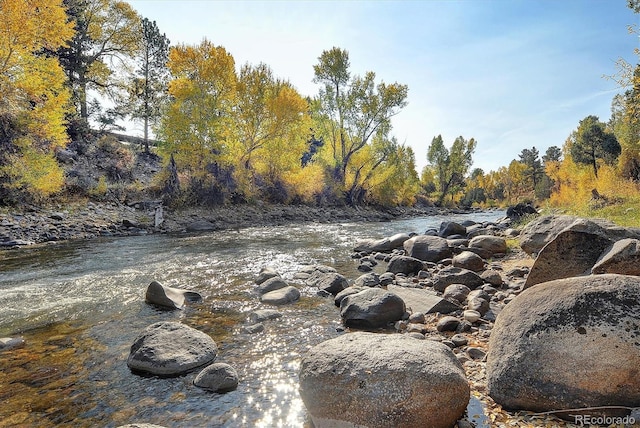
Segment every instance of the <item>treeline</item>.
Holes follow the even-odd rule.
[[[240,203],[260,200],[277,203],[411,205],[415,203],[494,206],[529,199],[562,202],[578,191],[599,186],[606,193],[601,181],[625,179],[633,187],[640,176],[640,151],[637,126],[638,72],[620,76],[631,89],[615,99],[611,121],[605,124],[592,116],[583,119],[562,148],[551,146],[542,157],[535,147],[523,150],[509,166],[489,172],[471,168],[477,141],[458,137],[449,148],[439,135],[429,144],[428,165],[418,177],[413,149],[394,139],[391,119],[407,105],[408,87],[402,84],[381,82],[372,71],[361,76],[351,73],[348,51],[335,47],[321,53],[312,69],[320,91],[312,97],[303,97],[289,81],[274,75],[268,64],[236,64],[230,52],[205,39],[197,45],[171,44],[155,23],[139,15],[125,2],[113,0],[0,0],[0,203],[34,201],[70,191],[71,184],[55,158],[68,145],[81,154],[99,146],[110,150],[114,164],[133,164],[131,152],[99,139],[99,131],[120,130],[123,119],[137,121],[144,129],[142,156],[161,156],[164,167],[150,189],[174,205]],[[155,148],[148,144],[151,133],[159,143]],[[105,179],[116,181],[120,175],[117,171]]]

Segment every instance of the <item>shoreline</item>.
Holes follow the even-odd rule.
[[[155,210],[159,205],[140,203],[131,206],[106,202],[72,202],[65,205],[58,204],[42,207],[31,207],[27,209],[6,209],[0,212],[0,250],[10,249],[62,242],[90,240],[101,237],[119,237],[161,233],[202,232],[222,230],[234,230],[260,226],[279,226],[306,223],[361,222],[390,221],[395,219],[452,214],[471,214],[482,211],[478,209],[452,209],[432,207],[394,207],[390,208],[334,206],[317,207],[300,205],[258,204],[244,204],[209,207],[190,207],[176,210],[162,207],[159,213]],[[156,227],[157,220],[163,221]]]

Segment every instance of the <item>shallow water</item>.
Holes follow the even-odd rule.
[[[297,389],[297,375],[301,355],[313,345],[340,334],[341,325],[338,310],[331,299],[317,297],[312,289],[301,287],[303,297],[297,304],[278,308],[285,316],[265,323],[265,332],[251,335],[242,332],[248,312],[261,306],[254,291],[253,279],[262,266],[272,266],[288,280],[305,264],[329,264],[351,280],[360,275],[349,256],[356,241],[363,238],[379,238],[401,232],[420,232],[445,220],[494,221],[503,215],[499,211],[442,217],[437,216],[380,223],[309,224],[215,232],[198,235],[157,235],[98,240],[0,252],[0,337],[22,335],[26,341],[25,347],[0,353],[0,426],[115,426],[136,422],[154,423],[170,427],[214,426],[231,427],[311,426]],[[169,379],[133,375],[125,364],[132,341],[145,326],[163,320],[179,321],[210,334],[219,345],[217,361],[232,364],[241,376],[238,389],[223,395],[207,392],[191,385],[196,373]],[[204,300],[181,311],[161,311],[144,303],[145,289],[153,279],[170,286],[192,289],[203,294]]]

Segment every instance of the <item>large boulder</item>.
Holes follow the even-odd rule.
[[[202,332],[177,322],[158,322],[147,327],[135,340],[131,347],[129,356],[127,360],[127,364],[131,370],[162,376],[176,376],[190,371],[196,368],[212,362],[215,358],[217,353],[217,346],[211,337]]]
[[[408,256],[424,261],[431,262],[437,262],[446,258],[451,257],[452,253],[449,247],[446,239],[437,236],[419,235],[406,240],[403,245],[405,251]]]
[[[557,235],[575,222],[583,220],[573,216],[561,215],[548,215],[540,217],[529,223],[524,227],[520,235],[520,245],[523,250],[531,255],[537,253],[546,245],[554,239]],[[613,242],[624,238],[635,238],[640,239],[640,230],[636,228],[622,228],[607,220],[599,219],[590,219],[590,221],[596,224],[606,231],[606,234]]]
[[[145,295],[145,301],[148,303],[160,306],[164,308],[173,309],[181,309],[185,306],[185,301],[191,301],[193,302],[200,301],[202,298],[200,294],[194,291],[186,290],[165,286],[156,281],[152,281],[147,288]]]
[[[385,327],[390,323],[400,320],[403,316],[406,310],[404,301],[398,296],[385,290],[377,288],[369,288],[354,294],[348,295],[341,300],[340,307],[341,316],[345,325],[349,327],[371,329]]]
[[[607,230],[600,225],[592,221],[583,219],[577,219],[572,224],[556,235],[554,239],[542,248],[537,256],[525,282],[525,288],[541,283],[557,279],[566,278],[590,273],[592,268],[604,250],[614,242],[608,234]]]
[[[404,247],[403,246],[404,242],[410,238],[409,234],[405,233],[399,233],[389,237],[390,244],[391,250],[395,249]]]
[[[628,238],[617,241],[603,252],[590,271],[594,274],[609,273],[615,273],[627,275],[633,275],[640,276],[640,240],[631,238]]]
[[[490,337],[487,365],[488,392],[493,399],[507,409],[523,409],[538,412],[601,406],[617,406],[640,407],[640,300],[640,277],[605,274],[563,279],[540,284],[524,291],[504,308],[498,316]]]
[[[519,203],[514,206],[508,207],[506,211],[506,215],[509,219],[513,221],[517,221],[528,215],[537,215],[538,213],[535,207],[528,203]]]
[[[321,343],[310,349],[302,359],[299,376],[300,382],[300,394],[315,427],[414,427],[451,428],[463,414],[468,404],[470,393],[464,370],[451,350],[443,344],[433,341],[415,339],[407,335],[354,332]]]
[[[415,274],[424,268],[424,264],[422,260],[413,257],[405,256],[395,256],[391,258],[387,267],[387,272],[397,273],[401,273],[409,275],[411,274]]]

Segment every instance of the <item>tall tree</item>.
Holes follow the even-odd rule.
[[[270,67],[262,63],[256,66],[246,64],[241,68],[237,85],[237,101],[234,118],[240,147],[240,162],[245,169],[250,169],[253,155],[270,142],[277,140],[282,143],[281,152],[286,150],[287,139],[299,126],[304,121],[308,111],[308,105],[306,100],[302,98],[289,82],[275,78]]]
[[[602,159],[607,163],[611,164],[615,161],[621,152],[621,147],[613,133],[606,130],[605,124],[599,121],[597,116],[591,115],[580,121],[577,131],[573,131],[570,137],[570,153],[575,163],[591,165],[596,177],[598,176],[598,160]]]
[[[437,204],[441,205],[448,194],[454,195],[464,183],[464,179],[473,162],[472,157],[476,146],[476,142],[472,137],[469,141],[460,136],[456,138],[450,150],[445,147],[441,136],[439,135],[433,139],[431,144],[428,149],[427,158],[429,162],[435,170],[440,194]]]
[[[141,22],[141,33],[140,46],[136,56],[137,68],[129,86],[130,110],[132,118],[143,121],[145,151],[149,153],[149,129],[150,125],[156,124],[162,114],[162,106],[166,98],[169,73],[167,65],[170,41],[165,34],[160,32],[155,21],[143,18]]]
[[[54,50],[65,44],[73,35],[73,26],[66,22],[65,11],[60,1],[50,0],[0,0],[0,200],[8,201],[6,192],[11,190],[44,197],[60,189],[63,183],[63,175],[53,156],[54,149],[66,145],[65,118],[68,109],[69,94],[64,85],[65,75],[56,59],[41,54],[44,49]]]
[[[531,190],[535,192],[536,189],[544,174],[544,169],[541,161],[539,157],[539,152],[534,146],[530,149],[523,149],[519,155],[519,161],[525,165],[526,167],[524,174],[526,178],[531,184]]]
[[[115,0],[64,0],[68,15],[76,30],[75,34],[68,46],[62,47],[56,53],[66,73],[73,96],[73,100],[81,121],[86,122],[89,117],[88,91],[92,89],[114,97],[122,85],[118,78],[117,69],[128,68],[129,60],[138,49],[140,36],[140,18],[127,2]]]
[[[388,84],[375,82],[375,72],[366,72],[364,77],[352,76],[349,71],[349,59],[347,51],[335,47],[328,51],[324,51],[318,59],[319,63],[314,66],[314,81],[323,85],[316,100],[316,118],[320,125],[318,130],[325,142],[329,142],[332,150],[335,177],[340,185],[345,186],[346,175],[353,157],[359,151],[365,148],[375,134],[383,129],[386,134],[391,128],[391,118],[397,114],[405,107],[408,89],[406,85],[396,83]],[[355,203],[351,199],[348,203]]]
[[[172,47],[169,54],[168,66],[173,78],[169,84],[169,90],[172,100],[162,120],[159,132],[163,140],[162,151],[169,155],[173,154],[179,171],[183,171],[198,175],[206,174],[206,169],[210,164],[223,161],[224,156],[229,154],[227,149],[228,137],[233,124],[232,113],[235,102],[236,84],[235,63],[233,57],[223,47],[217,46],[205,39],[198,46],[180,45]]]

